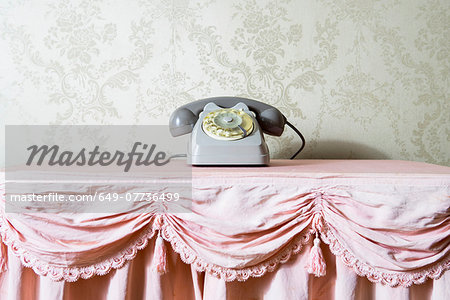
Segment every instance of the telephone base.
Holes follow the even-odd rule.
[[[269,151],[262,132],[255,116],[244,103],[239,103],[231,108],[244,112],[252,125],[243,130],[245,133],[243,137],[233,140],[228,140],[221,138],[215,138],[206,133],[202,126],[203,121],[208,114],[222,109],[214,103],[208,103],[200,114],[199,119],[194,126],[188,146],[188,159],[187,163],[192,165],[217,166],[241,166],[248,165],[261,166],[268,165],[270,161]],[[244,122],[240,124],[245,127]]]
[[[240,155],[239,157],[229,155],[220,157],[216,155],[212,156],[204,156],[206,155],[198,156],[194,156],[188,157],[188,164],[199,166],[213,166],[211,165],[220,166],[225,166],[230,165],[237,166],[265,166],[269,165],[270,159],[269,154],[257,156],[253,155],[244,156]]]

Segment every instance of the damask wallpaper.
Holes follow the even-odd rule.
[[[361,158],[413,160],[450,165],[450,109],[449,92],[450,2],[445,0],[263,0],[228,1],[214,0],[197,1],[181,0],[84,0],[80,1],[0,0],[0,96],[2,124],[167,124],[170,113],[178,106],[200,98],[223,95],[237,95],[263,101],[279,108],[305,135],[308,144],[299,158]],[[288,158],[301,143],[288,127],[281,138],[267,137],[273,158]]]

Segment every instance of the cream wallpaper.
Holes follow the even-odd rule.
[[[170,113],[178,106],[201,98],[223,95],[237,95],[260,100],[278,107],[306,136],[307,146],[299,158],[366,158],[416,160],[450,166],[450,105],[449,92],[450,2],[446,0],[324,0],[232,1],[214,0],[200,1],[178,0],[86,0],[82,1],[0,0],[0,117],[3,124],[167,124]],[[299,140],[288,127],[281,138],[267,138],[273,157],[288,158],[299,145]]]

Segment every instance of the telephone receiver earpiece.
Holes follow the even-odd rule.
[[[286,118],[279,110],[272,106],[255,100],[237,97],[215,97],[198,100],[182,106],[175,110],[170,117],[169,124],[170,132],[174,137],[190,133],[197,121],[199,116],[206,104],[213,102],[220,107],[232,107],[241,102],[247,105],[255,114],[256,119],[260,127],[264,133],[275,136],[279,136],[283,133],[286,122]]]

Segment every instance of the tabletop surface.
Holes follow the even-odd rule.
[[[211,166],[193,167],[193,174],[212,173],[210,172],[218,173],[241,172],[245,173],[264,172],[265,174],[276,173],[343,173],[372,173],[405,174],[435,174],[450,175],[450,167],[436,165],[420,162],[396,160],[330,160],[309,159],[307,160],[271,160],[269,166],[257,167],[240,167],[236,166],[220,167],[209,167]]]
[[[315,159],[283,160],[273,159],[268,166],[188,166],[184,160],[174,161],[170,163],[169,177],[174,178],[179,174],[181,178],[225,178],[248,177],[257,178],[261,177],[270,178],[280,177],[284,178],[299,177],[322,178],[330,177],[389,178],[399,178],[403,177],[414,178],[438,178],[446,182],[450,180],[450,167],[412,161],[392,160],[349,160]],[[69,168],[56,166],[42,166],[34,169],[26,167],[16,170],[10,169],[6,175],[6,181],[19,178],[33,181],[35,179],[58,181],[69,179],[103,180],[114,180],[118,179],[128,181],[166,178],[163,169],[158,167],[141,167],[126,173],[120,168],[102,167],[77,168],[73,166]],[[1,169],[0,178],[3,182],[5,172]]]

